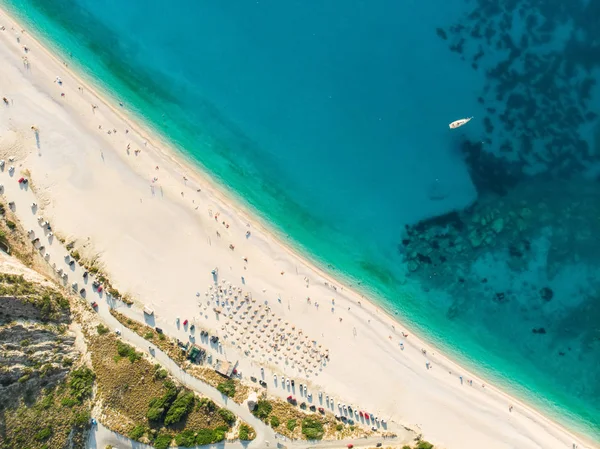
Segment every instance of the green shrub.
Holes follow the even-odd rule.
[[[159,340],[164,341],[166,338],[166,336],[162,333],[160,334],[158,334]]]
[[[71,257],[77,261],[78,261],[82,258],[81,257],[78,251],[74,250],[75,251],[71,251]]]
[[[49,409],[54,403],[54,396],[53,392],[50,392],[42,398],[40,402],[40,405],[42,409]]]
[[[245,425],[247,424],[242,424],[239,429],[238,438],[243,441],[249,441],[250,435],[250,431],[249,426]]]
[[[92,388],[95,377],[94,373],[88,367],[82,367],[75,370],[71,373],[71,377],[69,381],[70,395],[80,403],[92,393]]]
[[[149,408],[146,414],[147,418],[151,421],[158,423],[162,420],[164,415],[171,405],[177,396],[178,391],[174,384],[169,381],[165,381],[164,384],[167,390],[163,396],[159,398],[155,398],[151,400],[149,404]]]
[[[218,384],[217,389],[223,394],[229,397],[234,397],[236,388],[235,389],[235,384],[233,380],[229,379],[224,382]]]
[[[130,438],[137,441],[138,440],[146,433],[146,429],[143,425],[139,425],[135,427],[129,432],[129,438]]]
[[[149,419],[147,420],[154,422],[158,422],[162,420],[162,417],[164,413],[164,408],[151,406],[148,410],[145,416]]]
[[[297,423],[296,419],[289,419],[287,422],[286,426],[289,431],[292,432],[293,432],[297,425]]]
[[[323,424],[318,420],[312,417],[308,417],[303,419],[302,424],[302,432],[306,439],[311,440],[319,440],[323,438],[324,432]]]
[[[165,425],[170,425],[178,422],[186,416],[193,408],[195,397],[194,393],[190,391],[182,391],[172,404],[167,413],[164,421]]]
[[[159,434],[155,440],[154,439],[153,446],[157,449],[166,449],[170,446],[172,439],[173,439],[171,435],[161,434],[160,435]]]
[[[51,436],[52,432],[51,428],[49,427],[45,427],[45,428],[36,433],[35,437],[34,438],[39,441],[42,441],[47,439]]]
[[[27,381],[28,379],[29,381],[30,375],[28,374],[26,374],[24,375],[18,379],[19,384],[20,383],[23,383]]]
[[[21,341],[20,344],[21,347],[29,346],[31,344],[31,340],[29,339],[25,339]]]
[[[212,412],[216,409],[216,405],[215,404],[211,399],[204,397],[198,401],[197,408],[199,409],[204,407],[207,411]]]
[[[144,334],[144,338],[147,340],[151,340],[154,336],[154,333],[152,331],[148,331]]]
[[[432,444],[424,440],[420,440],[417,445],[416,448],[417,449],[433,449],[434,447]]]
[[[226,409],[221,408],[218,413],[221,417],[229,426],[233,425],[236,421],[237,419],[235,414],[230,411]]]
[[[219,427],[213,430],[213,443],[217,443],[224,440],[225,439],[225,435],[229,428],[225,428]]]
[[[413,449],[408,445],[404,445],[403,444],[402,449]]]
[[[16,225],[15,223],[9,220],[7,220],[6,223],[9,229],[11,230],[15,230],[17,226]]]
[[[336,431],[340,432],[344,429],[344,425],[342,424],[337,424],[336,427]]]
[[[108,327],[107,327],[102,324],[98,324],[97,329],[98,334],[100,335],[104,335],[109,332],[109,331]]]
[[[200,429],[197,433],[195,441],[196,445],[205,445],[213,443],[213,431],[210,429]]]
[[[164,369],[160,368],[156,370],[154,374],[154,378],[155,380],[159,380],[166,379],[168,375],[168,372]]]
[[[280,421],[278,417],[276,416],[272,416],[270,422],[271,427],[275,428],[279,426],[280,425]]]
[[[70,408],[78,404],[79,402],[78,400],[68,397],[70,398],[62,398],[61,403],[62,406],[64,407],[68,407]]]
[[[140,353],[136,352],[134,348],[130,345],[126,344],[119,340],[117,340],[117,352],[120,357],[126,357],[130,360],[131,364],[140,359],[142,355]]]
[[[74,423],[76,427],[83,427],[87,426],[90,421],[91,417],[90,413],[87,410],[80,413],[76,414],[75,418]]]
[[[194,430],[186,430],[176,435],[175,440],[177,446],[186,447],[190,447],[196,445],[196,438]]]
[[[226,431],[229,430],[226,428],[219,427],[215,429],[202,429],[198,430],[195,440],[195,445],[205,445],[213,443],[217,443],[224,440]]]
[[[257,417],[264,420],[268,417],[272,410],[272,405],[266,400],[258,400],[257,405],[252,413]]]

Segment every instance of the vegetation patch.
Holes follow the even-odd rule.
[[[238,438],[243,441],[250,441],[255,439],[256,437],[256,433],[254,429],[250,426],[244,423],[240,425],[240,426],[238,434]]]
[[[173,439],[173,435],[169,434],[159,434],[156,438],[153,443],[155,449],[167,449],[170,445]]]
[[[128,437],[139,442],[140,438],[144,436],[148,430],[145,426],[141,425],[137,425],[139,426],[136,426],[129,432]]]
[[[312,417],[306,417],[302,422],[302,433],[307,440],[319,440],[323,438],[324,434],[324,429],[323,425],[321,421]]]
[[[227,380],[217,385],[217,390],[223,394],[229,397],[233,398],[235,395],[236,390],[236,386],[233,380],[231,379],[227,379]]]
[[[221,408],[218,413],[225,422],[226,423],[230,426],[231,426],[235,423],[237,419],[236,415],[232,412],[226,409]]]
[[[175,400],[167,412],[164,423],[166,426],[180,422],[193,408],[195,399],[194,393],[190,391],[182,391]]]
[[[93,372],[91,378],[84,367],[72,372],[58,384],[42,391],[38,396],[33,398],[33,403],[28,402],[32,399],[26,394],[24,400],[13,406],[9,404],[2,404],[2,432],[0,436],[0,449],[26,448],[31,449],[42,449],[66,447],[70,438],[73,442],[75,447],[84,447],[84,431],[88,427],[90,419],[90,404],[88,400],[91,392],[90,378],[93,383]]]
[[[185,357],[180,348],[177,347],[175,340],[165,337],[165,335],[157,333],[156,330],[144,324],[131,320],[124,315],[112,309],[109,311],[119,322],[133,331],[145,339],[151,341],[162,351],[166,353],[171,359],[181,366],[185,361]]]
[[[174,443],[183,446],[190,446],[220,442],[235,424],[238,418],[231,412],[220,408],[208,398],[199,398],[191,391],[175,383],[164,369],[160,365],[151,363],[145,358],[137,359],[134,364],[115,360],[115,356],[121,358],[128,357],[129,349],[125,350],[118,344],[119,340],[111,333],[103,335],[92,335],[90,348],[98,385],[98,396],[104,410],[103,424],[115,431],[129,436],[133,439],[159,447],[168,447]]]
[[[30,320],[38,318],[45,322],[48,321],[69,321],[70,308],[68,300],[58,291],[48,287],[27,280],[21,275],[17,275],[0,273],[0,296],[13,296],[25,305],[29,305],[33,307],[38,316],[29,316]]]
[[[264,399],[262,399],[257,402],[257,404],[255,408],[252,412],[257,418],[264,420],[268,417],[271,412],[273,407],[269,401]]]
[[[95,376],[91,369],[85,367],[72,371],[69,383],[70,394],[71,398],[81,403],[91,395]]]
[[[129,359],[132,364],[142,357],[142,354],[138,352],[131,346],[117,339],[117,353],[119,357],[123,357]]]
[[[289,419],[286,424],[287,429],[291,432],[293,432],[297,425],[297,420],[295,419]]]

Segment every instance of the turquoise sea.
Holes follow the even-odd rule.
[[[452,0],[446,2],[330,0],[326,2],[265,0],[216,2],[185,0],[0,0],[29,30],[60,51],[67,60],[177,146],[293,244],[335,276],[376,297],[387,310],[487,378],[523,398],[568,427],[600,442],[600,134],[598,82],[600,58],[600,0],[561,2],[553,0]],[[471,116],[475,118],[461,129],[449,130],[450,121]]]

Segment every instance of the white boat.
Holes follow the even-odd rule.
[[[468,117],[470,118],[465,118],[457,120],[449,124],[449,128],[452,129],[454,129],[462,126],[469,122],[473,117]]]

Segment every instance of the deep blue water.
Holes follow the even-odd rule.
[[[86,73],[205,168],[296,245],[335,274],[376,295],[384,306],[487,376],[528,397],[537,407],[600,440],[600,268],[598,163],[594,150],[599,102],[596,93],[598,50],[593,43],[596,0],[566,10],[551,0],[500,3],[483,0],[439,2],[367,2],[332,0],[323,5],[307,1],[253,2],[70,0],[2,0],[12,11]],[[450,132],[448,122],[467,116],[476,116],[468,126]],[[438,222],[415,223],[456,210],[461,214]],[[494,232],[488,223],[500,217],[503,224]]]

